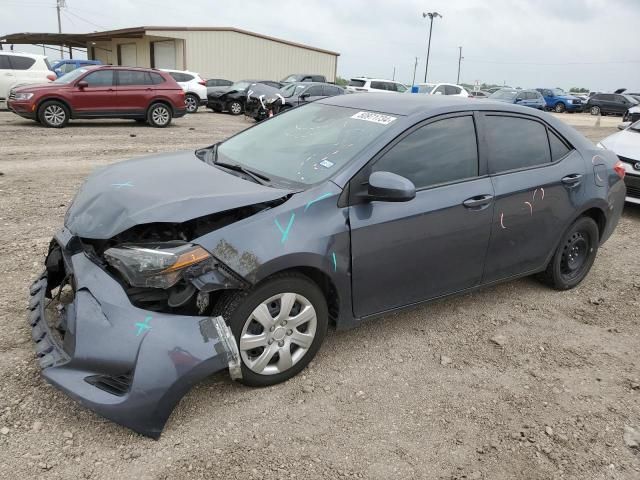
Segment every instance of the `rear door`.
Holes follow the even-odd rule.
[[[585,189],[584,184],[586,169],[584,159],[560,135],[537,118],[503,113],[487,113],[482,115],[481,125],[483,134],[481,144],[486,155],[495,193],[495,207],[493,217],[491,238],[487,255],[483,283],[488,283],[542,269],[558,240],[575,214],[576,205],[580,202]]]
[[[491,182],[479,160],[474,117],[470,112],[430,120],[414,127],[388,146],[350,182],[351,205],[349,214],[352,248],[352,283],[354,314],[360,317],[426,300],[475,286],[480,282],[488,243],[493,209],[493,190]],[[416,188],[416,197],[411,201],[399,203],[358,201],[372,171],[388,171],[412,180]]]
[[[114,71],[107,69],[99,69],[101,70],[91,71],[83,77],[79,78],[69,95],[71,107],[75,116],[92,116],[109,114],[117,110],[117,102],[114,78]],[[78,88],[77,83],[81,81],[87,82],[88,86],[84,88]]]
[[[150,76],[148,72],[140,70],[116,70],[117,80],[117,98],[118,96],[117,106],[118,110],[124,114],[131,115],[144,115],[144,114],[152,99],[154,94],[154,90]]]

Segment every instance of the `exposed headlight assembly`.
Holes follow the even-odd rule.
[[[32,98],[34,94],[32,93],[15,93],[15,100],[18,101],[24,101],[28,100]]]
[[[176,284],[182,277],[187,268],[212,258],[210,254],[200,246],[191,244],[170,243],[142,244],[123,244],[105,251],[104,256],[107,262],[120,273],[131,286],[137,287],[168,288]]]

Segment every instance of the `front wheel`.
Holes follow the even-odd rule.
[[[561,102],[555,105],[554,110],[557,113],[563,113],[566,109],[565,105]]]
[[[185,97],[185,104],[187,113],[196,113],[199,107],[199,97],[196,96],[192,94],[187,94]]]
[[[590,114],[594,116],[600,115],[601,111],[599,106],[592,106],[590,109]]]
[[[575,287],[585,278],[592,266],[597,254],[599,243],[599,230],[595,221],[588,217],[579,217],[569,229],[562,239],[545,271],[538,276],[542,282],[557,290],[567,290]]]
[[[233,101],[229,103],[228,108],[229,112],[233,115],[239,115],[243,112],[243,108],[242,104],[238,101]]]
[[[149,108],[147,116],[147,120],[150,125],[157,128],[162,128],[166,127],[171,123],[172,115],[171,109],[165,104],[161,103],[155,103]]]
[[[69,112],[65,105],[57,101],[47,101],[38,109],[38,118],[40,123],[50,128],[62,128],[69,122]]]
[[[230,327],[238,344],[242,365],[242,383],[251,386],[269,386],[285,381],[299,373],[313,358],[318,350],[326,334],[328,322],[328,311],[325,298],[319,287],[307,277],[299,274],[281,274],[267,280],[248,292],[239,292],[222,299],[216,309],[216,313],[222,316]]]

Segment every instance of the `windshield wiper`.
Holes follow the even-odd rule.
[[[238,164],[222,163],[224,162],[214,161],[214,165],[242,173],[252,179],[257,183],[263,185],[268,185],[270,182],[270,178],[266,176],[248,169]]]

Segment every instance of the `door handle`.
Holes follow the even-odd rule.
[[[576,186],[581,182],[582,176],[581,174],[571,174],[562,178],[562,183],[566,185],[571,187]]]
[[[463,202],[464,207],[471,209],[477,209],[484,206],[488,205],[493,200],[493,196],[488,194],[480,195],[472,197],[464,201]]]

